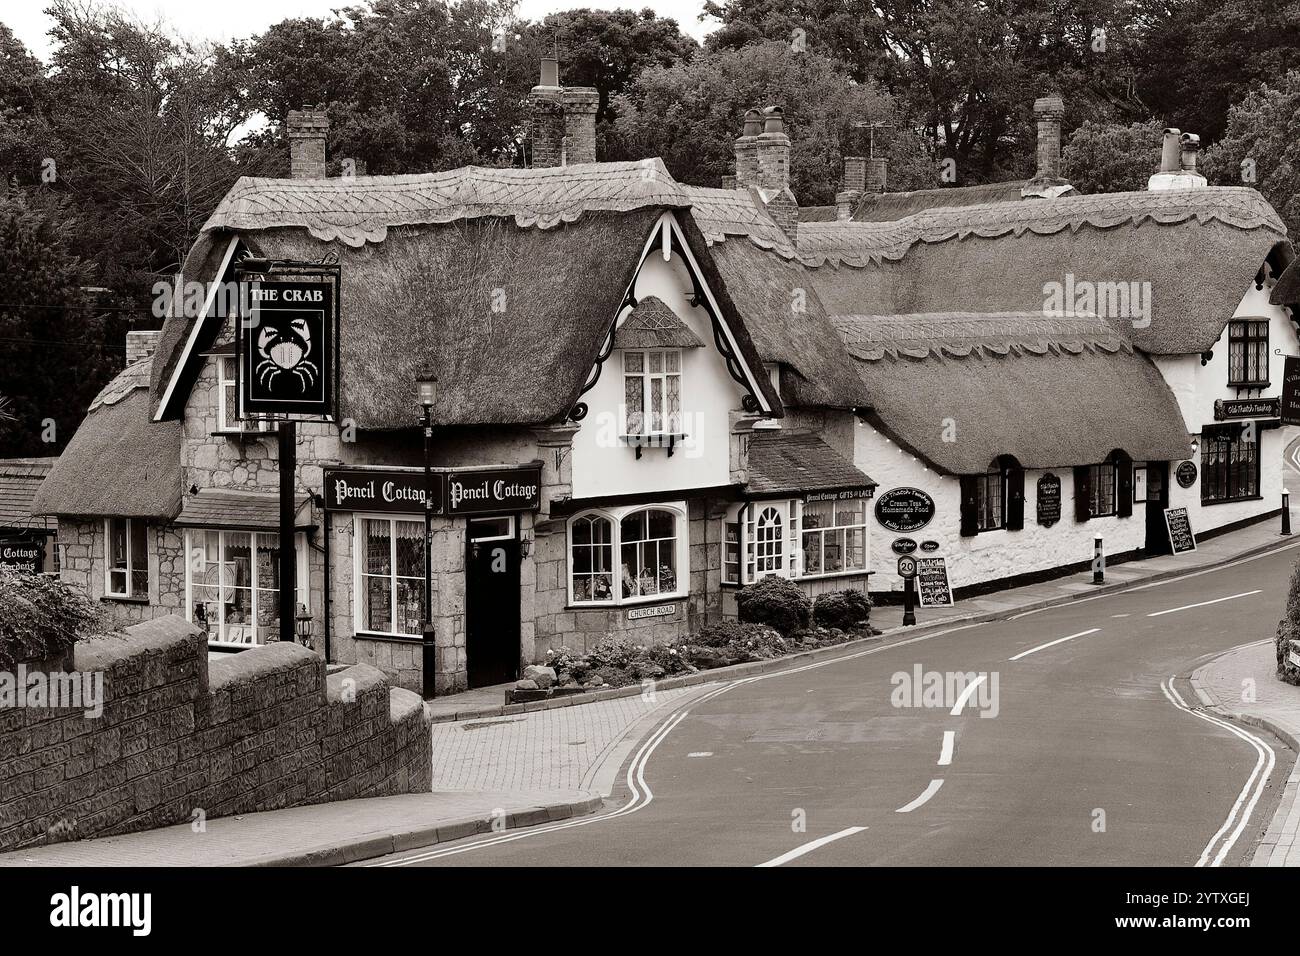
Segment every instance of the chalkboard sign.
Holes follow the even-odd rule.
[[[1300,357],[1286,356],[1284,364],[1282,391],[1280,406],[1280,416],[1282,424],[1300,424]]]
[[[944,557],[927,557],[917,559],[917,572],[916,579],[920,606],[925,607],[952,606],[953,600]]]
[[[1163,510],[1173,554],[1196,550],[1197,546],[1186,508],[1172,508]]]
[[[1044,526],[1050,526],[1058,522],[1061,517],[1061,482],[1059,477],[1051,473],[1047,473],[1037,480],[1037,523]]]

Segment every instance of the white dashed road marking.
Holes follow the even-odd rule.
[[[944,781],[941,779],[932,779],[924,792],[912,801],[896,810],[897,813],[908,813],[918,808],[923,805],[938,792]]]
[[[806,854],[826,844],[863,831],[868,827],[854,826],[812,841],[773,859],[756,865],[760,868],[776,867]]]
[[[1098,632],[1100,628],[1093,628],[1031,648],[1012,657],[1008,660],[1013,661],[1018,660],[1036,652],[1071,640]]]

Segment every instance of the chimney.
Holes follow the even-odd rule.
[[[841,222],[850,220],[860,201],[862,196],[861,192],[854,190],[842,190],[835,195],[836,206],[836,219]]]
[[[599,91],[589,87],[560,87],[558,56],[548,56],[541,59],[540,82],[530,92],[528,101],[531,117],[532,167],[553,167],[596,162],[596,115],[599,105]]]
[[[1159,170],[1148,179],[1148,191],[1200,188],[1207,185],[1207,179],[1197,171],[1197,163],[1200,147],[1200,140],[1198,134],[1182,133],[1177,128],[1167,128],[1163,134],[1161,164]]]
[[[300,110],[290,110],[287,119],[287,133],[290,145],[291,169],[291,178],[300,179],[326,178],[326,141],[329,128],[329,123],[324,103],[314,106],[305,106]]]
[[[161,331],[129,331],[126,335],[126,363],[128,367],[151,355],[156,348],[161,335]]]
[[[757,154],[757,140],[762,131],[762,117],[758,110],[751,108],[745,112],[742,135],[735,141],[735,179],[738,186],[745,187],[759,185]]]
[[[758,136],[756,146],[758,171],[758,183],[762,189],[778,191],[789,188],[789,169],[790,141],[784,130],[783,110],[778,106],[772,106],[763,111],[763,132]]]
[[[1036,169],[1034,177],[1028,181],[1021,191],[1022,198],[1053,198],[1072,191],[1073,187],[1061,176],[1061,123],[1064,113],[1064,103],[1059,95],[1052,94],[1035,99],[1034,108],[1037,128]]]

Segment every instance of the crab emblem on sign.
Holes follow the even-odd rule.
[[[330,417],[336,353],[334,282],[272,277],[252,281],[247,288],[248,310],[240,328],[241,415],[283,414]]]

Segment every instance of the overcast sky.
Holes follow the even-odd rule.
[[[359,0],[224,0],[215,3],[203,0],[120,0],[115,5],[131,10],[144,20],[160,18],[169,21],[180,35],[191,40],[224,41],[261,32],[273,23],[295,16],[325,16],[333,9],[358,4]],[[650,7],[659,15],[676,19],[683,30],[699,39],[716,26],[715,21],[697,21],[704,0],[625,0],[621,3],[602,0],[522,0],[519,12],[524,19],[537,20],[552,12],[582,7],[604,9],[628,8],[639,10]],[[49,56],[51,45],[47,32],[51,21],[42,11],[44,0],[5,0],[0,7],[0,21],[10,27],[29,50],[45,61]]]

